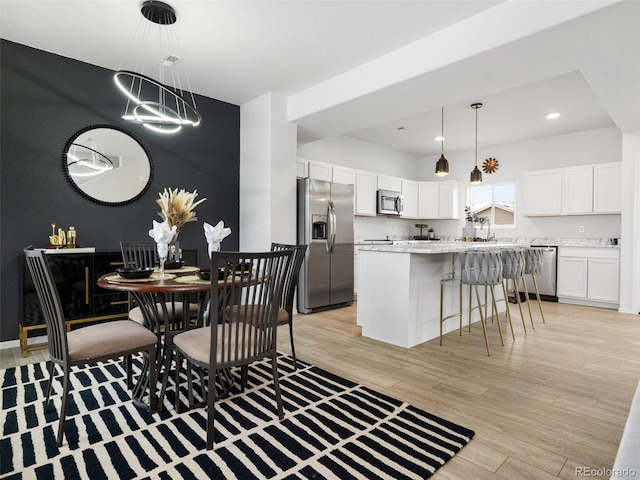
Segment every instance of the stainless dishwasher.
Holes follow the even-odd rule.
[[[535,276],[538,286],[541,300],[556,302],[558,301],[557,292],[557,246],[534,246],[537,248],[543,248],[543,260],[542,273]],[[531,275],[525,275],[525,279],[530,299],[536,299],[535,290]]]

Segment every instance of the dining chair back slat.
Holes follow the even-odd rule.
[[[297,368],[293,331],[293,309],[294,299],[298,283],[299,273],[306,254],[307,245],[293,245],[277,243],[272,243],[271,247],[271,251],[293,250],[293,256],[284,281],[282,299],[278,316],[278,325],[288,324],[290,337],[291,351],[294,362],[294,368]]]

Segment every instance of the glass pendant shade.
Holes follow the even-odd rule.
[[[444,106],[441,109],[441,156],[436,164],[435,173],[437,176],[442,177],[448,175],[449,171],[449,167],[448,160],[444,156]]]

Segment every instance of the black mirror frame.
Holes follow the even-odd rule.
[[[67,181],[74,189],[78,193],[85,198],[97,204],[108,206],[121,206],[129,204],[136,201],[144,195],[151,185],[154,175],[154,168],[152,159],[147,149],[136,137],[126,130],[117,126],[105,124],[98,124],[85,127],[74,134],[66,143],[62,155],[62,162],[63,168]],[[149,163],[149,178],[146,184],[140,192],[133,197],[123,201],[117,202],[108,202],[93,197],[82,190],[74,181],[69,171],[67,163],[68,163],[67,154],[71,146],[78,137],[88,131],[99,128],[116,130],[128,136],[136,142],[141,147],[145,154]]]

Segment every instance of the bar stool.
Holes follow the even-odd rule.
[[[544,263],[543,254],[543,248],[536,248],[532,247],[524,250],[525,260],[525,264],[524,273],[531,275],[541,316],[543,323],[546,323],[543,312],[542,305],[537,282],[536,275],[542,273],[543,263]],[[529,312],[531,316],[531,311],[529,307]]]
[[[501,249],[502,269],[503,282],[502,283],[505,305],[508,317],[511,322],[511,318],[508,297],[508,281],[511,280],[520,313],[524,330],[526,333],[526,327],[518,285],[518,280],[524,282],[524,272],[525,262],[524,251],[521,249]],[[526,290],[526,285],[523,286]]]
[[[455,268],[457,253],[453,253],[452,258],[452,263],[451,272],[442,275],[440,283],[440,345],[442,345],[443,335],[443,325],[445,321],[451,318],[459,317],[459,334],[462,335],[462,284],[458,281],[458,311],[444,317],[444,292],[445,284],[458,280],[460,279],[456,277]]]
[[[471,322],[471,314],[474,309],[478,309],[480,316],[485,342],[487,353],[490,357],[490,351],[486,327],[485,316],[483,312],[483,306],[480,296],[478,286],[482,285],[489,288],[491,295],[493,311],[497,313],[497,307],[495,295],[495,285],[502,284],[502,264],[500,251],[494,250],[481,250],[477,251],[470,251],[459,254],[460,278],[461,284],[469,285],[470,292],[469,313],[469,327]],[[472,303],[471,286],[475,291],[477,306],[473,308]],[[502,345],[504,345],[503,332],[498,318],[498,328]]]

